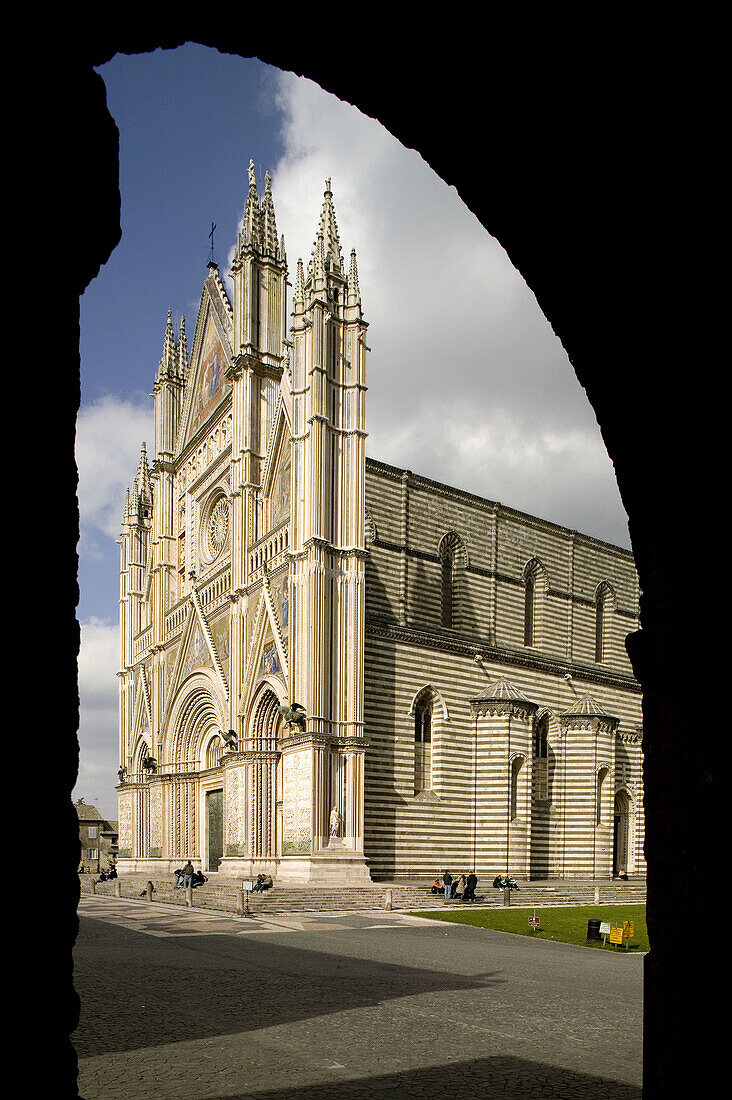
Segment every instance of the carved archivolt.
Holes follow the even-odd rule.
[[[206,670],[200,670],[185,682],[173,704],[163,740],[162,763],[172,770],[207,767],[207,751],[212,738],[221,729],[227,728],[228,724],[224,722],[223,706],[212,675]]]

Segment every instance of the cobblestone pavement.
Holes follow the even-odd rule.
[[[641,1100],[642,963],[640,956],[607,953],[394,914],[300,914],[261,921],[170,909],[159,905],[90,897],[80,900],[80,930],[75,951],[75,983],[82,1002],[80,1025],[72,1037],[79,1057],[79,1091],[84,1100],[145,1100],[189,1097],[195,1100],[370,1100],[384,1096],[428,1099],[450,1092],[470,1100],[498,1097],[561,1097],[589,1100]]]

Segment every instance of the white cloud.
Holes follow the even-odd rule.
[[[80,747],[79,773],[73,797],[83,796],[87,803],[94,803],[107,818],[113,820],[117,818],[117,800],[114,788],[117,780],[118,756],[118,693],[119,637],[117,623],[97,618],[91,618],[81,623],[81,643],[78,661],[78,681],[80,701],[79,741]]]
[[[91,554],[100,533],[115,540],[119,536],[126,488],[132,485],[137,469],[143,440],[147,442],[149,461],[153,456],[153,413],[150,403],[143,404],[109,395],[92,404],[81,408],[78,414],[75,451],[79,477],[78,492],[82,538],[90,539],[84,546]]]
[[[369,342],[367,420],[369,455],[602,538],[628,545],[627,525],[611,466],[592,410],[565,353],[520,273],[515,270],[502,247],[487,233],[454,190],[437,177],[414,150],[405,149],[381,125],[304,79],[282,72],[279,83],[285,153],[271,174],[279,231],[284,232],[290,272],[300,257],[307,266],[317,231],[325,180],[331,178],[344,261],[356,247]]]

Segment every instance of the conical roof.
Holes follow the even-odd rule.
[[[476,699],[505,700],[527,702],[529,701],[518,688],[510,681],[503,677],[499,677],[496,681],[489,685],[488,688]]]
[[[568,708],[562,715],[573,715],[571,716],[584,715],[598,717],[605,717],[609,716],[609,712],[589,693],[585,693],[576,700],[575,704]]]

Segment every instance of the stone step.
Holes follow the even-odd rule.
[[[371,886],[334,888],[321,886],[275,885],[267,892],[248,895],[248,905],[251,912],[263,914],[336,911],[367,909],[383,910],[387,889],[391,890],[392,908],[400,910],[463,907],[459,899],[446,904],[439,895],[433,895],[429,887],[378,883]],[[527,883],[523,888],[511,893],[510,904],[514,907],[544,907],[595,903],[595,890],[599,887],[601,904],[643,904],[646,898],[645,884],[564,884],[560,887],[542,887]],[[235,883],[210,882],[193,890],[193,906],[197,908],[237,912],[237,887]],[[97,894],[115,897],[119,883],[120,897],[138,898],[150,877],[143,874],[127,874],[114,881],[96,884],[94,888]],[[187,891],[173,888],[171,878],[153,878],[154,901],[185,905]],[[503,891],[491,888],[478,896],[475,906],[497,908],[505,905]],[[93,876],[80,876],[82,893],[92,893]]]

